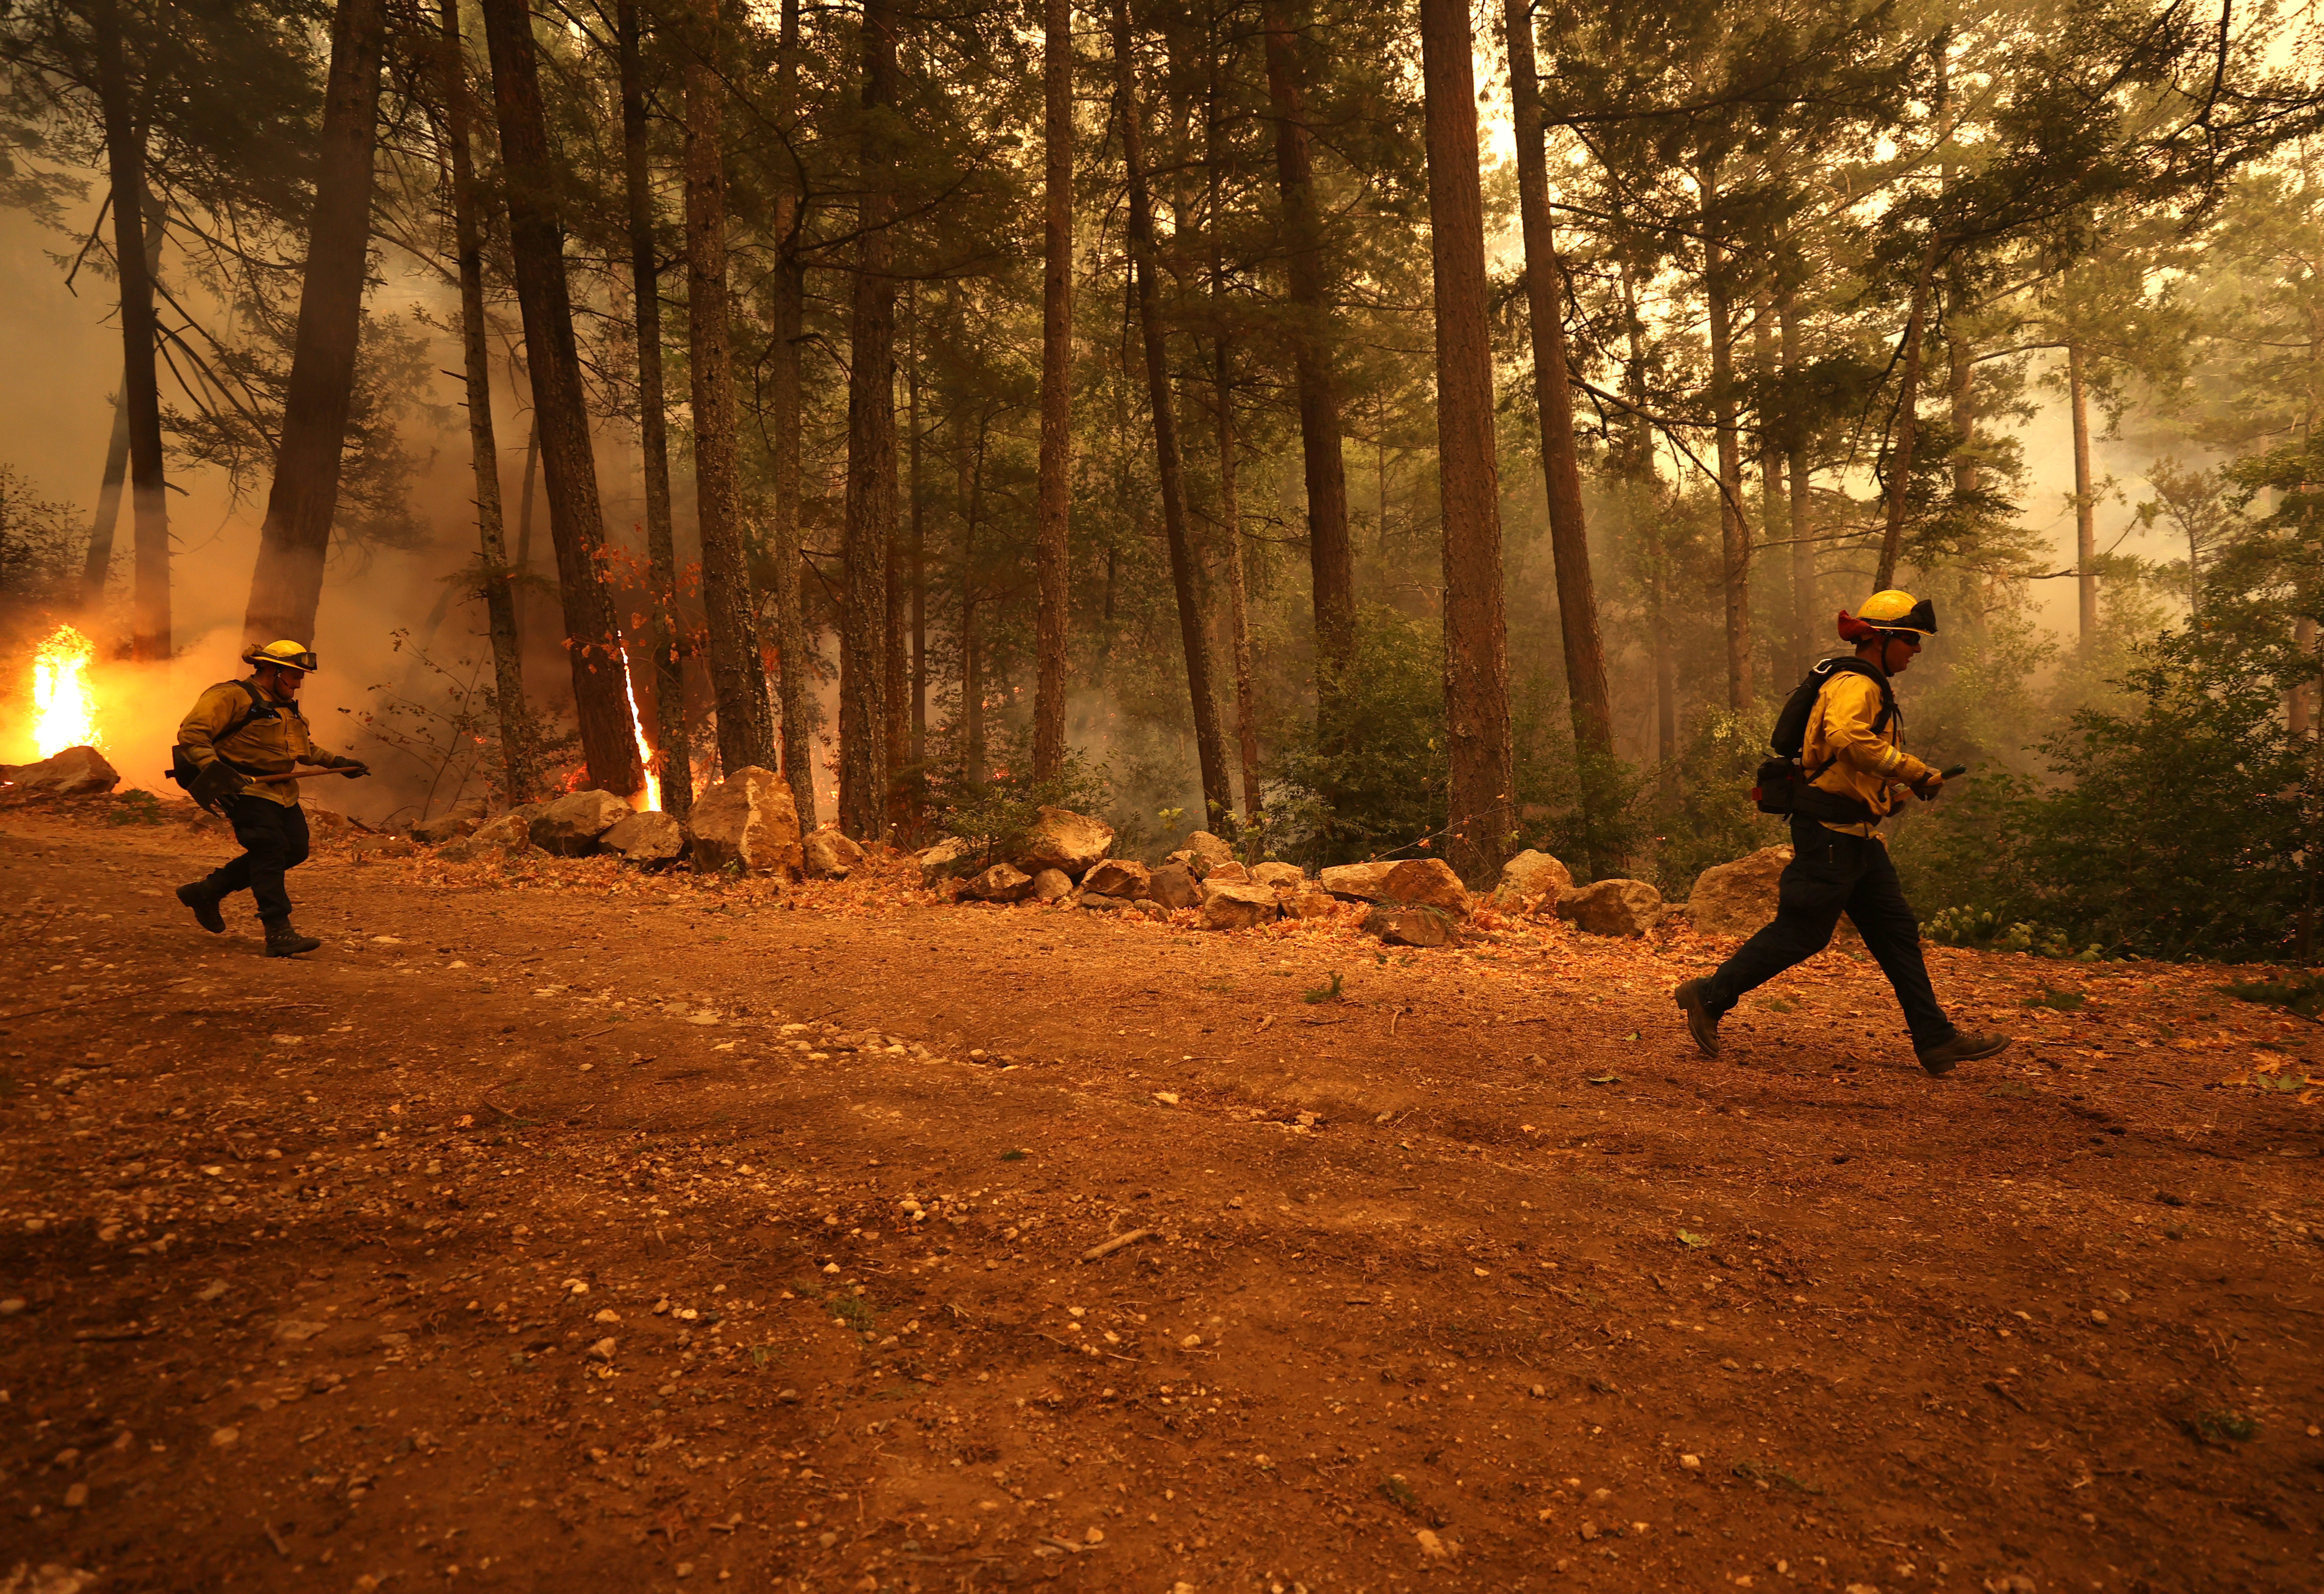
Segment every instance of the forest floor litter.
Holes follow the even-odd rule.
[[[1680,926],[1631,940],[1483,912],[1460,948],[1383,947],[1351,909],[1229,933],[1061,905],[948,904],[902,859],[807,884],[639,870],[613,859],[360,857],[330,842],[291,880],[318,955],[265,962],[244,904],[210,937],[168,895],[232,847],[109,798],[0,810],[0,1589],[2314,1589],[2324,1586],[2324,1213],[2316,1025],[2222,991],[2249,971],[1931,951],[1955,1019],[2021,1037],[2001,1059],[1924,1077],[1877,968],[1836,949],[1766,987],[1728,1019],[1720,1060],[1692,1048],[1669,990],[1732,945]]]

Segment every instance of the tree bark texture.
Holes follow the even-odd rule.
[[[383,0],[339,0],[335,17],[305,267],[280,441],[244,626],[245,640],[261,643],[279,638],[311,640],[336,511],[346,434],[352,404],[370,235],[379,97],[385,31]]]
[[[1182,461],[1161,307],[1153,208],[1136,83],[1136,72],[1127,0],[1113,0],[1112,26],[1118,97],[1129,196],[1128,238],[1150,401],[1161,500],[1194,720],[1207,825],[1232,810],[1232,794],[1211,676],[1196,570],[1186,517]]]
[[[469,86],[457,0],[441,0],[445,124],[451,166],[456,264],[461,299],[463,370],[479,538],[479,574],[494,667],[494,701],[501,738],[506,800],[512,806],[530,800],[533,790],[532,723],[525,695],[511,569],[505,541],[498,457],[491,401],[490,355],[484,309],[482,230],[471,142]]]
[[[1043,363],[1036,511],[1037,573],[1038,589],[1033,770],[1036,781],[1052,781],[1063,773],[1065,745],[1070,556],[1072,286],[1074,235],[1072,204],[1073,137],[1071,0],[1044,0],[1044,185]]]
[[[1752,345],[1754,373],[1760,401],[1754,416],[1754,438],[1760,491],[1760,537],[1762,545],[1787,537],[1788,501],[1784,489],[1785,466],[1778,384],[1781,372],[1776,351],[1776,315],[1772,293],[1764,277],[1755,291]],[[1770,687],[1777,686],[1775,678],[1780,668],[1774,637],[1764,644]]]
[[[683,822],[691,813],[692,771],[687,722],[667,427],[659,264],[650,181],[641,26],[638,0],[617,0],[615,20],[622,122],[625,201],[637,348],[640,430],[651,613],[649,639],[653,669],[656,739],[654,756],[662,810]]]
[[[1908,503],[1917,429],[1917,410],[1929,297],[1941,240],[1932,234],[1924,251],[1912,294],[1903,351],[1903,370],[1888,471],[1884,535],[1874,582],[1875,591],[1894,587]]]
[[[1614,751],[1610,691],[1598,617],[1582,496],[1563,318],[1563,274],[1549,207],[1545,128],[1538,92],[1531,0],[1507,0],[1504,21],[1511,74],[1526,293],[1545,485],[1572,722],[1577,746],[1584,753],[1609,759]]]
[[[2070,344],[2067,350],[2075,491],[2076,561],[2079,631],[2077,645],[2086,659],[2096,645],[2098,624],[2098,582],[2096,572],[2095,500],[2083,352],[2079,344]]]
[[[1311,139],[1305,120],[1295,34],[1283,0],[1269,0],[1262,13],[1270,113],[1274,120],[1277,182],[1287,247],[1286,274],[1291,309],[1290,331],[1300,418],[1314,623],[1319,728],[1328,743],[1333,733],[1344,675],[1353,657],[1356,625],[1352,550],[1349,526],[1341,407],[1330,350],[1330,316],[1320,225],[1314,193]]]
[[[707,654],[715,706],[722,772],[772,765],[778,756],[738,503],[736,405],[731,344],[723,116],[727,89],[717,69],[724,31],[715,0],[696,0],[685,72],[687,122],[685,179],[691,390]]]
[[[1466,0],[1420,0],[1433,272],[1443,537],[1446,722],[1449,747],[1450,861],[1471,884],[1488,880],[1508,854],[1514,833],[1514,778],[1491,373],[1491,355],[1471,40]]]
[[[604,530],[589,419],[574,331],[530,15],[523,0],[478,0],[486,31],[510,215],[511,252],[521,317],[577,720],[589,785],[630,798],[641,789],[643,773],[630,714],[626,661],[604,567]]]
[[[129,88],[117,6],[102,0],[92,12],[92,38],[105,129],[124,356],[122,410],[126,419],[134,548],[132,657],[140,660],[167,659],[172,650],[170,540],[156,366],[156,322],[152,276],[147,267],[141,219],[146,185],[144,130],[136,123]]]
[[[921,368],[918,359],[920,309],[917,294],[912,304],[916,356],[908,369],[907,422],[907,493],[908,504],[910,722],[908,758],[913,772],[909,829],[915,840],[924,833],[927,783],[927,631],[926,506]]]
[[[83,569],[82,606],[93,613],[101,604],[112,565],[121,503],[129,467],[129,414],[125,391],[126,367],[124,364],[124,392],[116,403]],[[160,256],[167,231],[164,209],[154,204],[149,192],[143,198],[144,265],[148,284],[158,281]]]
[[[781,732],[781,768],[806,831],[818,825],[814,751],[817,706],[804,617],[799,520],[801,475],[798,430],[801,418],[800,346],[806,269],[798,246],[802,207],[794,173],[775,194],[773,230],[777,251],[772,286],[772,366],[768,391],[773,497],[770,559],[773,576],[771,604],[778,666],[777,690]],[[776,82],[777,115],[787,131],[795,116],[801,0],[780,0]]]
[[[1236,729],[1242,796],[1241,821],[1246,825],[1256,822],[1261,806],[1253,658],[1248,615],[1248,597],[1239,500],[1239,465],[1233,412],[1231,343],[1222,335],[1218,338],[1215,352],[1215,386],[1222,558],[1228,580],[1230,633],[1236,708]]]
[[[865,120],[859,152],[862,201],[851,327],[847,459],[843,548],[844,581],[839,692],[839,820],[843,830],[860,840],[878,837],[885,822],[883,684],[885,673],[886,558],[895,514],[894,356],[894,284],[890,276],[891,199],[881,186],[889,153],[877,120],[892,102],[895,60],[894,23],[888,0],[866,0],[862,16],[862,106]]]
[[[1704,224],[1704,279],[1711,368],[1710,383],[1720,492],[1726,658],[1729,708],[1739,713],[1749,709],[1752,700],[1749,588],[1751,530],[1742,512],[1740,447],[1734,364],[1730,255],[1719,236],[1717,163],[1706,165],[1702,178]]]
[[[906,519],[899,480],[897,509],[890,515],[888,542],[884,553],[882,622],[882,782],[887,793],[887,834],[908,837],[910,780],[907,771],[909,736],[905,573],[906,560]],[[917,349],[907,343],[907,362],[917,358]],[[892,480],[899,474],[892,458],[889,470]],[[893,438],[891,409],[891,449],[903,440]]]

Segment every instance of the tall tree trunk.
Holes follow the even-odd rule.
[[[1193,713],[1207,825],[1231,811],[1233,800],[1210,671],[1194,559],[1186,522],[1182,462],[1159,297],[1156,239],[1127,0],[1114,0],[1112,23],[1119,113],[1122,128],[1129,201],[1128,238],[1152,414],[1160,493]]]
[[[882,782],[887,794],[887,833],[892,837],[907,836],[910,802],[906,772],[909,730],[906,648],[908,626],[905,613],[905,517],[900,506],[890,516],[883,561],[884,586],[882,617]],[[916,317],[906,352],[906,364],[918,360]],[[891,480],[898,472],[892,458],[890,466]],[[893,419],[890,410],[891,447]]]
[[[1759,404],[1754,418],[1760,492],[1761,537],[1763,543],[1789,539],[1783,409],[1779,385],[1781,372],[1776,351],[1777,329],[1775,299],[1765,275],[1755,290],[1752,353]],[[1771,686],[1775,686],[1777,650],[1772,636],[1765,646]]]
[[[129,466],[129,411],[125,391],[115,405],[98,497],[84,564],[82,605],[92,613],[100,606],[111,568],[122,497]],[[148,193],[143,200],[145,272],[149,285],[158,280],[160,256],[166,235],[166,213]]]
[[[482,231],[471,143],[469,88],[458,0],[441,0],[445,122],[451,166],[456,262],[460,291],[464,376],[479,539],[479,571],[494,667],[495,706],[501,738],[506,797],[512,806],[530,800],[533,789],[532,723],[524,689],[512,577],[504,536],[498,456],[492,408],[489,346],[484,312]]]
[[[907,442],[910,574],[910,720],[908,758],[912,769],[909,828],[915,839],[924,834],[926,797],[927,685],[926,548],[926,493],[923,466],[924,442],[921,401],[922,383],[918,347],[920,315],[917,292],[913,295],[914,358],[908,369]]]
[[[1252,648],[1249,624],[1247,587],[1240,516],[1237,445],[1234,428],[1231,341],[1222,335],[1216,340],[1215,372],[1222,529],[1224,541],[1222,555],[1228,581],[1231,642],[1236,706],[1236,725],[1242,792],[1241,819],[1245,825],[1258,822],[1261,806]]]
[[[1514,834],[1514,778],[1491,373],[1491,356],[1471,40],[1466,0],[1420,0],[1434,292],[1442,513],[1450,852],[1452,867],[1472,884],[1488,880],[1508,854]]]
[[[738,505],[736,413],[731,347],[723,117],[727,89],[717,62],[724,57],[724,25],[715,0],[696,0],[686,70],[687,132],[686,195],[691,390],[708,663],[714,690],[722,772],[729,776],[743,767],[770,768],[778,757]]]
[[[2098,578],[2096,574],[2095,499],[2083,355],[2080,344],[2070,344],[2067,350],[2075,491],[2076,559],[2079,622],[2078,647],[2086,659],[2096,646],[2098,624]]]
[[[480,0],[491,63],[511,221],[511,252],[523,327],[574,694],[588,780],[592,786],[629,798],[641,789],[643,775],[630,712],[626,665],[615,611],[603,570],[604,530],[588,415],[574,332],[558,217],[530,12],[522,0]]]
[[[839,819],[844,831],[862,840],[879,836],[886,815],[883,771],[885,563],[895,511],[894,364],[894,285],[889,275],[891,200],[883,188],[888,146],[872,123],[892,100],[895,69],[894,25],[889,0],[865,0],[862,19],[862,103],[867,120],[859,148],[861,203],[851,329],[847,465],[843,554],[844,589],[841,634]]]
[[[1801,413],[1803,358],[1794,294],[1787,290],[1777,302],[1785,415],[1783,432],[1790,502],[1789,526],[1792,541],[1790,566],[1794,617],[1800,668],[1803,675],[1822,650],[1820,631],[1816,563],[1811,538],[1813,534],[1812,490],[1807,431]]]
[[[813,742],[817,705],[804,619],[799,525],[801,391],[800,352],[806,268],[798,245],[804,204],[796,170],[785,170],[775,197],[773,230],[777,249],[773,281],[772,369],[769,394],[773,498],[770,560],[774,581],[771,601],[778,665],[777,690],[781,730],[781,769],[795,798],[803,829],[818,825]],[[796,114],[800,0],[780,0],[776,79],[776,114],[779,128],[788,136]]]
[[[984,722],[982,642],[977,625],[977,597],[975,581],[975,541],[982,507],[984,451],[989,419],[980,418],[973,447],[963,438],[959,461],[959,497],[964,506],[960,567],[961,594],[962,717],[965,783],[973,789],[982,789],[987,776]]]
[[[1531,0],[1506,0],[1505,29],[1510,64],[1526,290],[1547,500],[1572,729],[1582,753],[1610,760],[1613,751],[1610,692],[1597,613],[1582,490],[1563,319],[1564,290],[1547,193],[1545,133],[1538,92]]]
[[[1912,294],[1903,351],[1903,368],[1894,442],[1890,451],[1884,535],[1874,582],[1875,591],[1894,587],[1908,501],[1917,429],[1917,410],[1929,296],[1941,239],[1933,232],[1925,247]]]
[[[1038,590],[1033,778],[1044,782],[1058,779],[1064,769],[1069,605],[1073,221],[1072,200],[1073,135],[1071,0],[1044,0],[1044,183],[1043,365],[1036,515],[1036,557]]]
[[[1733,353],[1732,303],[1729,255],[1720,233],[1718,161],[1707,161],[1702,174],[1705,290],[1711,367],[1710,383],[1720,504],[1726,659],[1729,708],[1739,713],[1752,705],[1749,586],[1752,532],[1742,513],[1740,447]]]
[[[639,0],[617,0],[615,23],[620,71],[626,206],[637,343],[641,447],[644,481],[657,743],[654,753],[662,810],[683,822],[691,812],[692,772],[686,714],[668,442],[659,258],[650,180]]]
[[[162,660],[171,654],[171,559],[156,366],[156,324],[152,276],[147,266],[141,218],[145,189],[145,132],[135,120],[124,63],[119,14],[114,0],[100,0],[92,14],[92,37],[106,139],[124,355],[121,411],[126,418],[134,535],[132,654],[137,660]]]
[[[280,442],[244,625],[245,640],[311,639],[337,506],[346,433],[352,403],[367,261],[385,18],[382,0],[340,0],[335,16],[305,269]]]
[[[1268,0],[1262,10],[1267,73],[1281,203],[1287,245],[1286,277],[1292,312],[1290,330],[1301,426],[1314,625],[1319,731],[1328,746],[1337,734],[1343,680],[1353,657],[1356,627],[1352,549],[1349,525],[1342,414],[1330,348],[1330,316],[1320,222],[1314,195],[1312,153],[1297,60],[1296,41],[1284,0]]]
[[[1627,347],[1624,372],[1625,392],[1630,403],[1624,463],[1629,484],[1630,513],[1643,521],[1649,553],[1647,579],[1648,624],[1653,670],[1658,798],[1665,809],[1677,799],[1677,712],[1675,654],[1669,587],[1669,560],[1665,530],[1651,508],[1656,483],[1652,428],[1646,416],[1646,360],[1635,267],[1628,253],[1618,255]]]

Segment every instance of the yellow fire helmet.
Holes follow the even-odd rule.
[[[263,645],[253,645],[241,655],[243,660],[254,666],[271,666],[296,670],[302,673],[313,672],[319,668],[317,655],[303,643],[289,640],[279,640]]]
[[[1845,640],[1862,641],[1877,631],[1908,631],[1923,636],[1934,634],[1939,630],[1932,603],[1925,599],[1915,599],[1910,593],[1890,588],[1871,595],[1853,616],[1843,611],[1840,617],[1840,633]]]

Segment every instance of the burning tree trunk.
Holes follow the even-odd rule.
[[[511,222],[511,245],[564,613],[567,646],[588,781],[598,788],[629,797],[640,789],[643,777],[630,713],[626,663],[603,566],[604,532],[587,411],[573,327],[559,223],[554,206],[556,184],[548,143],[530,13],[522,0],[480,0],[491,61]]]
[[[169,537],[156,365],[156,323],[152,280],[143,245],[141,215],[146,188],[144,133],[135,118],[128,86],[118,12],[112,0],[102,0],[92,9],[91,32],[106,139],[124,355],[121,412],[125,419],[134,531],[133,657],[143,660],[167,659],[172,650]]]
[[[124,392],[116,404],[84,567],[82,599],[84,608],[93,613],[101,604],[112,563],[121,502],[129,465],[129,414],[125,391],[126,367],[124,364]],[[166,232],[164,211],[147,194],[143,199],[145,272],[149,285],[157,280],[160,256]]]
[[[484,313],[481,229],[470,136],[470,104],[457,0],[442,0],[445,128],[451,165],[456,263],[460,290],[464,374],[479,537],[479,575],[494,665],[495,705],[502,742],[506,797],[512,805],[527,801],[533,788],[530,717],[525,697],[511,573],[505,544],[496,443],[492,412],[489,355]]]
[[[773,232],[777,248],[772,292],[772,369],[768,390],[773,488],[770,562],[774,576],[771,601],[779,674],[777,686],[781,732],[781,769],[794,797],[803,831],[818,825],[813,745],[816,708],[803,613],[799,534],[801,389],[799,355],[805,269],[797,246],[804,207],[792,172],[775,195]],[[793,116],[798,71],[799,0],[781,0],[776,78],[777,116],[787,133]]]
[[[1466,0],[1421,0],[1419,11],[1424,68],[1442,503],[1446,722],[1449,747],[1448,804],[1452,864],[1466,880],[1485,880],[1505,860],[1514,831],[1513,768],[1486,275],[1471,40]]]
[[[859,153],[862,198],[851,326],[847,471],[843,553],[844,592],[841,630],[839,818],[843,830],[862,840],[880,835],[885,817],[883,752],[887,551],[895,513],[894,357],[894,284],[889,274],[892,200],[881,183],[889,153],[875,120],[892,100],[896,54],[893,16],[888,0],[867,0],[863,10],[862,105],[866,116]]]
[[[1288,244],[1286,275],[1292,310],[1292,342],[1301,427],[1317,665],[1318,724],[1327,744],[1336,736],[1343,677],[1352,657],[1355,631],[1352,552],[1349,529],[1341,411],[1327,336],[1329,312],[1319,222],[1314,207],[1312,156],[1296,55],[1296,38],[1280,0],[1270,0],[1262,15],[1270,110],[1274,123],[1278,189]]]
[[[726,89],[716,66],[724,32],[715,0],[697,0],[686,69],[687,137],[686,195],[691,389],[707,650],[716,709],[718,747],[723,772],[771,765],[776,758],[773,724],[737,507],[736,412],[730,338],[723,115]]]
[[[659,258],[650,177],[641,18],[637,0],[617,0],[615,22],[622,121],[626,213],[637,344],[640,426],[651,610],[650,641],[654,682],[656,736],[654,757],[663,810],[683,821],[691,812],[692,772],[686,714],[668,442]]]
[[[1043,361],[1036,521],[1038,591],[1034,753],[1034,779],[1054,781],[1064,770],[1070,557],[1071,395],[1073,229],[1072,194],[1073,136],[1071,0],[1044,0],[1044,199]]]
[[[2083,355],[2080,344],[2069,344],[2067,350],[2075,493],[2076,562],[2080,652],[2087,659],[2096,644],[2098,621],[2095,528],[2095,499]]]
[[[1512,84],[1526,289],[1545,472],[1572,721],[1577,745],[1586,758],[1611,759],[1613,751],[1610,695],[1598,619],[1582,499],[1563,318],[1563,271],[1548,204],[1545,129],[1536,78],[1531,0],[1508,0],[1505,21]],[[1584,779],[1585,805],[1595,783]]]
[[[346,431],[352,403],[366,269],[385,19],[382,0],[340,0],[335,19],[306,263],[280,444],[244,626],[246,640],[311,639],[337,504]]]
[[[1211,678],[1194,556],[1186,523],[1182,462],[1159,297],[1152,201],[1145,158],[1127,0],[1113,0],[1112,27],[1118,95],[1129,197],[1128,237],[1150,400],[1161,500],[1193,712],[1207,824],[1231,810],[1232,797]]]

